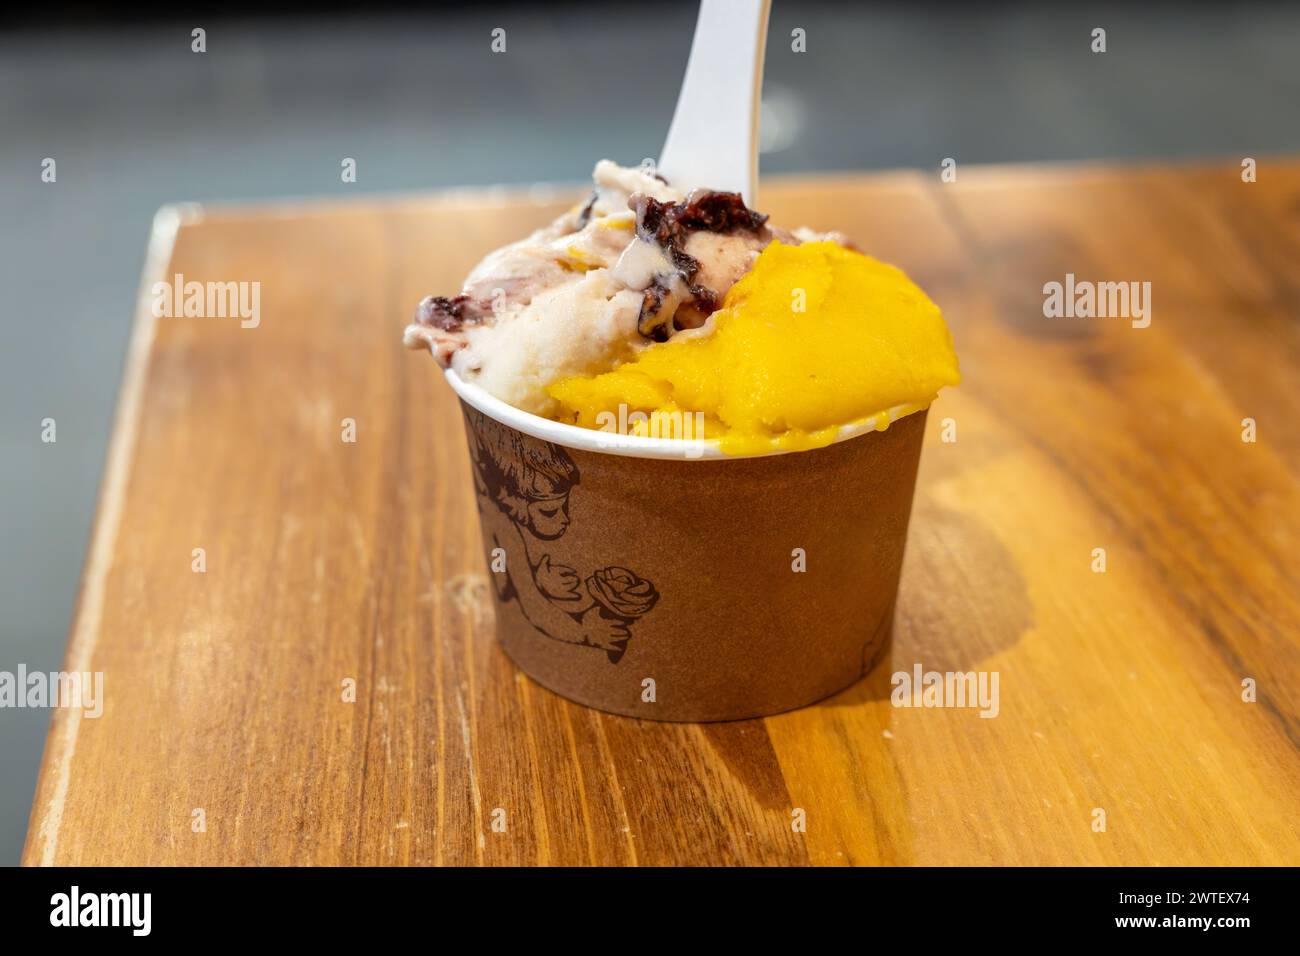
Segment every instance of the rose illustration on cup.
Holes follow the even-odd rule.
[[[587,592],[600,608],[602,617],[619,620],[627,626],[653,608],[660,596],[651,582],[642,578],[627,568],[614,566],[598,570],[585,580]],[[625,653],[627,640],[614,642],[614,647],[606,649],[611,663],[617,663]]]
[[[630,625],[653,608],[660,597],[652,583],[624,566],[606,566],[586,576],[578,570],[585,555],[566,534],[571,524],[570,498],[581,482],[580,469],[563,447],[509,430],[473,409],[465,412],[480,517],[490,548],[503,550],[508,557],[501,572],[492,575],[499,602],[515,604],[536,633],[563,643],[605,651],[611,664],[621,661],[632,636]]]

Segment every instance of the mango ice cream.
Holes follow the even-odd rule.
[[[750,271],[732,286],[706,326],[649,347],[610,372],[562,379],[547,389],[560,406],[555,419],[596,429],[622,406],[640,412],[635,430],[667,437],[684,414],[704,413],[704,439],[717,438],[723,450],[737,455],[817,447],[832,442],[842,426],[869,419],[881,430],[894,418],[928,406],[942,386],[958,384],[960,377],[951,338],[937,306],[898,269],[826,240],[793,246],[774,241],[761,252]]]

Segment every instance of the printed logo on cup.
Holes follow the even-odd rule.
[[[543,637],[578,647],[604,650],[611,664],[622,661],[636,621],[652,611],[660,596],[654,585],[631,569],[618,565],[591,568],[589,555],[574,546],[566,534],[570,527],[570,497],[581,485],[581,474],[571,455],[560,446],[512,430],[473,410],[465,412],[481,522],[491,541],[490,553],[500,548],[506,556],[502,572],[491,574],[500,602],[515,605],[533,630]]]

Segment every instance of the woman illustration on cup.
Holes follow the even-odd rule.
[[[555,559],[551,553],[570,525],[569,496],[580,480],[579,469],[565,450],[554,444],[529,437],[500,425],[477,411],[466,409],[467,429],[481,521],[491,537],[493,555],[499,547],[506,555],[505,571],[492,574],[502,603],[516,600],[526,620],[543,636],[570,644],[604,649],[613,664],[622,659],[635,620],[651,610],[659,597],[653,585],[626,568],[611,566],[594,571],[584,579],[574,567]],[[512,544],[521,546],[528,574],[520,573]]]

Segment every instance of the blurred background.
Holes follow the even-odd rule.
[[[0,605],[0,672],[60,667],[88,539],[150,220],[158,206],[176,200],[220,201],[422,190],[458,185],[583,180],[603,155],[630,164],[658,155],[687,56],[696,10],[694,2],[432,3],[417,14],[371,2],[361,18],[351,5],[223,4],[218,13],[108,20],[96,9],[34,7],[0,13]],[[935,172],[944,156],[975,163],[1254,156],[1300,150],[1300,4],[989,5],[841,3],[775,0],[765,69],[763,173],[915,167]],[[16,864],[23,842],[49,711],[0,708],[0,864]],[[357,184],[340,183],[340,159],[357,158]],[[506,54],[490,53],[490,32],[507,30]],[[1107,29],[1107,53],[1089,50],[1094,27]],[[41,420],[57,420],[57,443],[41,442]],[[207,53],[191,52],[193,28],[206,29]],[[45,157],[57,161],[57,183],[40,181]],[[791,52],[791,30],[805,30],[807,52]]]

